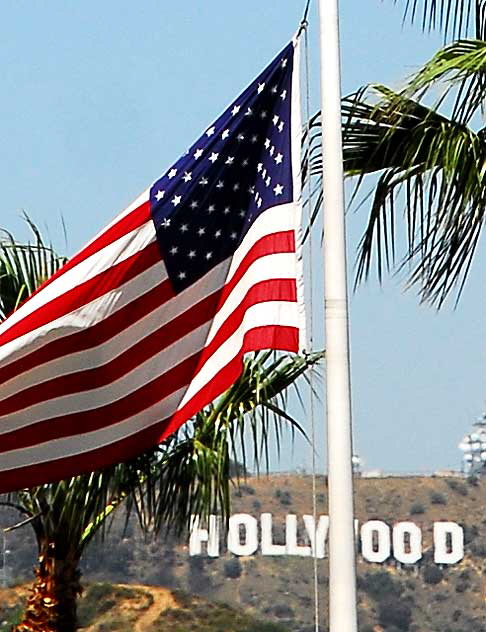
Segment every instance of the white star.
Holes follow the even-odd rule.
[[[271,181],[271,177],[269,176],[268,176],[265,182],[266,186],[268,187],[270,185]]]
[[[286,99],[287,91],[284,89],[280,96],[282,100],[285,100]]]
[[[255,188],[254,186],[250,186],[248,190],[249,193],[252,194],[255,192]]]
[[[260,114],[260,118],[265,119],[267,117],[267,113],[266,111],[262,111]]]
[[[210,214],[215,211],[215,207],[214,205],[210,205],[207,210],[208,210],[208,214],[209,212]]]
[[[271,143],[269,139],[267,138],[265,141],[264,145],[267,149],[269,148]]]
[[[258,163],[257,167],[257,171],[258,173],[262,171],[263,165],[262,163]]]
[[[233,232],[230,234],[230,238],[233,239],[233,240],[237,238],[237,233],[235,232]]]
[[[178,274],[178,278],[181,280],[185,279],[186,277],[186,273],[182,271]]]
[[[227,130],[224,130],[221,136],[221,137],[223,140],[227,138],[228,137],[230,132],[229,129],[225,129]]]
[[[212,254],[214,253],[211,252],[207,252],[205,256],[206,259],[208,260],[212,258]]]
[[[220,182],[219,180],[216,186],[217,189],[222,189],[224,186],[224,182],[220,180]]]
[[[249,107],[248,106],[246,113],[245,111],[245,116],[251,116],[253,114],[253,110]]]
[[[177,174],[177,170],[176,168],[172,168],[169,172],[168,174],[168,178],[171,179]]]
[[[220,237],[222,233],[221,230],[217,230],[215,233],[215,238],[219,238]]]
[[[223,211],[223,214],[226,215],[230,213],[230,207],[225,207]]]
[[[229,156],[225,162],[225,164],[230,165],[232,165],[234,161],[234,157],[230,156]]]
[[[283,159],[283,155],[280,153],[278,153],[275,157],[274,159],[276,163],[277,164],[281,164]]]
[[[267,175],[267,171],[266,168],[262,171],[262,175],[261,173],[263,179],[265,179],[266,175]]]
[[[256,136],[258,135],[253,135],[251,138],[251,142],[253,143],[257,142],[258,137]]]
[[[287,58],[283,58],[281,63],[281,67],[284,68],[287,66],[288,60]]]
[[[240,186],[239,183],[235,183],[233,186],[233,191],[235,191],[239,190]]]
[[[176,195],[172,200],[172,205],[173,203],[174,207],[178,205],[181,201],[182,197],[180,195]]]
[[[245,212],[246,211],[242,210],[239,212],[239,216],[241,217],[244,217],[245,216]]]
[[[260,208],[262,204],[262,198],[259,198],[257,202],[258,209],[259,208]]]
[[[276,147],[272,146],[269,151],[271,157],[272,156],[273,156],[275,149],[275,148]]]
[[[209,183],[208,182],[207,178],[203,177],[199,182],[200,185],[205,186]]]
[[[231,113],[234,116],[240,111],[241,107],[242,106],[236,105],[232,108]]]
[[[155,196],[157,201],[159,201],[164,197],[165,193],[165,191],[158,190]]]
[[[237,140],[241,142],[242,141],[246,138],[245,137],[243,134],[239,134],[237,138]]]
[[[165,217],[161,224],[164,228],[168,228],[170,226],[170,222],[171,220]]]
[[[170,254],[175,255],[178,251],[178,247],[174,246],[170,249]]]
[[[192,250],[190,252],[189,250],[188,257],[191,259],[195,257],[196,255],[196,251]]]
[[[284,121],[281,121],[278,126],[279,133],[280,132],[282,132],[284,127]]]
[[[215,126],[211,126],[206,132],[206,135],[209,137],[213,135],[215,131]]]
[[[209,161],[211,161],[214,165],[214,163],[217,159],[219,155],[220,154],[216,152],[212,152],[211,156],[209,157]]]
[[[201,236],[205,234],[205,229],[206,228],[202,227],[198,229],[198,235]]]
[[[241,166],[245,166],[244,167],[248,165],[248,159],[244,159],[241,164],[243,165]]]
[[[277,93],[277,86],[273,86],[271,90],[272,93],[275,94]]]
[[[195,209],[199,206],[198,201],[194,200],[195,201],[192,201],[190,205],[191,209]]]
[[[183,178],[184,182],[188,182],[188,181],[192,180],[192,173],[190,172],[185,172]]]
[[[275,126],[277,125],[279,120],[279,116],[278,115],[274,115],[274,116],[272,120],[272,121]]]
[[[274,188],[273,190],[276,196],[281,195],[283,192],[283,188],[284,188],[281,184],[277,184]]]
[[[188,231],[188,227],[187,224],[182,224],[180,227],[180,231],[183,232],[183,233]]]
[[[200,158],[200,157],[203,153],[203,150],[198,148],[195,152],[194,155],[194,157],[196,160]]]
[[[263,91],[265,86],[265,82],[261,83],[259,83],[258,86],[258,94],[259,94]]]

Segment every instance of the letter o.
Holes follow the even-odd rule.
[[[258,524],[256,519],[252,515],[240,513],[230,517],[229,521],[228,544],[228,550],[234,554],[240,556],[248,556],[254,554],[258,547]],[[245,540],[242,544],[240,537],[240,525],[245,526]]]
[[[415,564],[422,556],[422,531],[414,522],[398,522],[393,528],[393,554],[396,560],[405,564]],[[405,549],[405,534],[409,534],[410,542],[410,549],[407,553]]]
[[[361,542],[362,554],[365,559],[371,562],[381,563],[389,558],[391,550],[390,528],[386,523],[376,520],[372,520],[363,524],[361,528]],[[373,545],[373,536],[375,532],[379,543],[376,551]]]

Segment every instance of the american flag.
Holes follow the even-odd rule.
[[[121,462],[157,444],[230,386],[241,373],[244,353],[265,348],[296,351],[303,346],[303,316],[298,238],[301,209],[300,176],[300,104],[297,42],[290,43],[168,171],[79,252],[0,326],[0,492],[33,486]]]

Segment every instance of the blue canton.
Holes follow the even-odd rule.
[[[289,44],[261,74],[202,135],[183,157],[176,162],[150,189],[151,214],[155,225],[158,243],[174,290],[180,292],[202,277],[213,267],[233,254],[256,218],[268,208],[293,200],[291,153],[291,87],[293,64],[293,45]]]

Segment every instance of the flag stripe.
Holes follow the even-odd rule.
[[[245,333],[241,347],[236,354],[226,365],[222,366],[214,376],[177,411],[168,425],[161,439],[175,431],[179,426],[230,387],[241,373],[243,365],[243,356],[248,351],[256,351],[264,349],[277,349],[285,351],[293,351],[298,348],[299,336],[299,327],[276,325],[267,325],[253,328]]]

